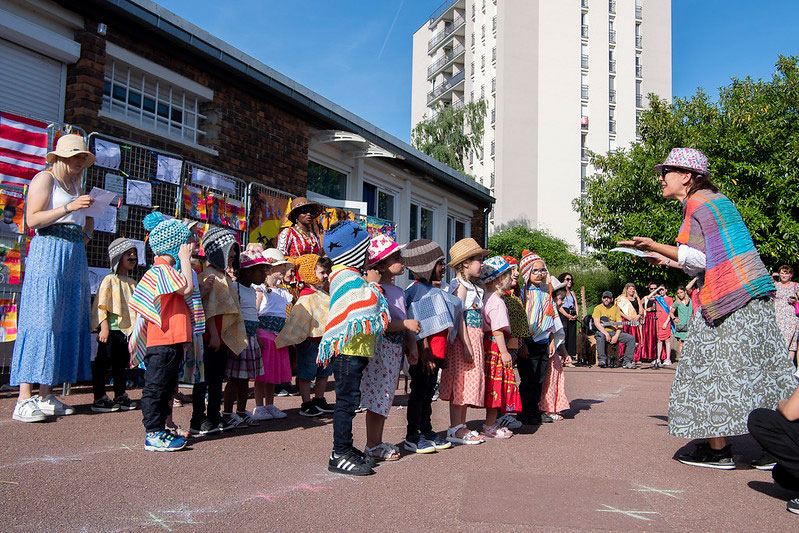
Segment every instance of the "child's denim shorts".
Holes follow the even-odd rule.
[[[332,364],[326,368],[316,364],[320,341],[307,339],[296,346],[297,378],[307,381],[312,381],[317,378],[322,378],[332,376]]]

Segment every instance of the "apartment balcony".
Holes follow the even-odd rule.
[[[584,161],[588,161],[589,159],[588,153],[588,149],[584,147],[581,147],[581,160]]]
[[[492,78],[492,83],[491,88],[492,94],[496,93],[496,78]]]
[[[638,78],[642,78],[642,65],[636,65],[635,68],[635,77]]]
[[[495,174],[493,171],[490,175],[490,188],[493,189],[495,188]]]
[[[492,19],[492,31],[495,36],[496,36],[497,28],[497,17],[495,14]]]
[[[461,7],[465,7],[465,2],[462,0],[445,0],[431,15],[429,20],[430,28],[444,15],[448,12],[450,8],[454,7],[459,3]]]
[[[491,124],[494,124],[496,121],[496,109],[492,109],[491,112]]]
[[[492,50],[492,64],[495,64],[496,62],[497,56],[496,47],[493,47]]]
[[[582,8],[587,9],[588,7],[588,0],[581,0],[581,6]]]
[[[581,85],[581,98],[585,100],[589,99],[588,98],[589,90],[589,86],[587,85]]]
[[[454,33],[465,25],[465,18],[459,14],[457,14],[452,21],[447,21],[444,28],[435,34],[430,40],[428,44],[428,53],[432,53],[434,51],[449,39]]]
[[[614,90],[609,90],[609,103],[614,104],[616,103],[616,91]]]
[[[589,56],[587,55],[581,55],[581,68],[584,69],[588,69],[588,64]]]
[[[444,95],[457,86],[464,83],[465,75],[465,71],[461,71],[431,91],[427,95],[427,104],[429,106]]]
[[[588,25],[583,24],[581,27],[581,37],[584,38],[588,38]]]
[[[582,131],[583,130],[588,130],[589,128],[589,118],[586,116],[582,116],[580,122]]]
[[[616,121],[612,119],[610,119],[609,122],[609,133],[616,133]]]
[[[639,36],[635,36],[635,47],[639,49],[643,48],[642,47],[642,36],[638,35]]]
[[[643,99],[642,95],[638,94],[637,94],[635,98],[636,104],[636,108],[643,108]]]
[[[616,61],[614,60],[609,60],[609,72],[612,73],[616,73]]]
[[[609,43],[614,44],[616,43],[616,31],[614,30],[609,30]]]
[[[611,14],[615,14],[616,12],[616,1],[614,0],[609,0],[609,13]]]
[[[465,54],[465,47],[462,45],[457,45],[434,62],[428,69],[428,79],[432,78],[442,70],[453,63],[457,59]]]
[[[640,6],[636,6],[635,9],[635,19],[638,20],[642,20],[642,7]]]
[[[492,140],[490,146],[490,154],[493,158],[495,155],[495,141]]]

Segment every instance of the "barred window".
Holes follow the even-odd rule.
[[[111,115],[139,122],[144,128],[151,129],[170,137],[197,144],[205,133],[200,127],[201,120],[207,118],[199,112],[200,99],[194,94],[174,84],[119,61],[109,58],[105,69],[102,110]]]

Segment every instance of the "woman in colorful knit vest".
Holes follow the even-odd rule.
[[[775,408],[779,399],[789,396],[795,387],[786,347],[776,321],[773,300],[775,288],[738,210],[711,180],[706,156],[697,150],[688,148],[674,148],[662,165],[655,165],[664,198],[679,200],[683,206],[683,222],[676,240],[677,246],[661,244],[643,236],[621,243],[647,251],[654,257],[648,259],[652,264],[669,266],[683,270],[690,276],[699,276],[701,285],[699,297],[701,315],[691,321],[672,388],[669,404],[668,430],[671,435],[694,439],[706,439],[692,451],[678,456],[678,460],[684,464],[721,469],[735,469],[727,436],[747,433],[747,415],[757,407]]]

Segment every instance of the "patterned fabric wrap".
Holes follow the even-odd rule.
[[[702,313],[706,320],[712,324],[744,306],[751,300],[774,294],[776,289],[768,271],[765,267],[738,210],[726,196],[706,190],[695,192],[688,199],[684,207],[683,223],[676,241],[701,251],[706,254],[706,268],[704,274],[704,284],[699,295]]]
[[[337,264],[331,273],[330,290],[331,301],[326,328],[321,341],[317,362],[326,367],[331,358],[341,352],[341,348],[360,333],[371,335],[381,335],[388,325],[390,318],[388,305],[378,284],[367,283],[356,269]]]
[[[521,412],[521,401],[513,368],[507,368],[502,364],[500,351],[492,332],[486,332],[484,336],[485,368],[485,407],[497,409],[503,413]]]
[[[319,238],[315,233],[307,233],[296,227],[288,227],[279,232],[276,248],[282,252],[287,257],[296,257],[306,255],[314,254],[318,255],[322,253],[322,247],[320,243]]]
[[[108,314],[111,313],[118,316],[118,328],[128,337],[133,331],[133,325],[135,321],[135,314],[131,314],[129,303],[136,286],[135,280],[126,276],[123,277],[113,273],[107,275],[100,284],[93,302],[90,331],[95,331],[103,321],[108,319]]]
[[[294,260],[297,270],[298,279],[308,286],[315,287],[321,284],[321,280],[318,279],[315,273],[316,265],[320,257],[317,253],[313,253],[301,255]]]
[[[252,337],[257,335],[257,331],[260,327],[260,321],[251,321],[245,320],[245,329],[248,338]]]
[[[283,317],[267,315],[259,316],[258,328],[275,333],[279,333],[285,325],[287,319]]]
[[[547,332],[551,332],[554,325],[556,313],[549,290],[542,290],[533,285],[525,286],[525,308],[529,323],[530,335],[535,339]]]
[[[81,227],[75,224],[54,224],[49,226],[41,228],[37,230],[37,235],[47,237],[54,238],[71,242],[82,242],[85,236]]]
[[[289,312],[284,325],[274,341],[277,348],[298,344],[309,338],[318,338],[322,336],[327,322],[330,303],[330,296],[323,291],[317,290],[312,293],[301,296]]]
[[[181,245],[187,243],[191,233],[191,231],[185,223],[176,219],[166,219],[162,213],[156,211],[146,216],[143,221],[143,225],[149,233],[148,242],[150,247],[155,255],[167,255],[173,258],[176,262],[175,269],[180,271],[180,262],[178,254]]]
[[[530,337],[530,330],[524,305],[520,299],[513,294],[507,294],[502,296],[507,308],[511,327],[511,337],[521,339]]]
[[[416,336],[417,341],[443,331],[448,331],[447,342],[452,343],[457,335],[458,329],[458,319],[463,313],[461,300],[455,296],[447,293],[440,289],[420,282],[414,282],[405,290],[405,295],[408,318],[419,321],[420,331]]]
[[[670,393],[668,417],[668,434],[684,438],[705,438],[737,435],[747,433],[747,418],[750,412],[757,408],[775,409],[780,399],[789,397],[796,388],[796,381],[793,376],[794,368],[776,322],[773,303],[766,299],[753,299],[715,327],[704,320],[691,319]]]
[[[472,328],[482,328],[482,309],[468,309],[464,311],[464,319],[467,327]]]
[[[156,264],[146,272],[136,287],[130,299],[130,308],[137,314],[135,326],[129,340],[129,350],[131,354],[131,366],[135,367],[143,362],[147,346],[147,322],[152,322],[161,328],[161,296],[179,291],[186,287],[186,282],[180,273],[169,265],[163,264]],[[205,330],[205,317],[198,287],[195,286],[192,294],[184,297],[190,312],[193,334],[202,334]]]
[[[214,266],[209,264],[200,275],[199,280],[201,284],[210,277],[214,278],[211,289],[202,301],[206,317],[209,320],[219,315],[223,316],[219,333],[222,342],[234,353],[239,354],[247,347],[247,337],[243,319],[241,313],[238,293],[233,283],[225,273]]]

